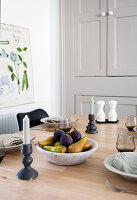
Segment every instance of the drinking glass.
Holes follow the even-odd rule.
[[[5,151],[3,139],[4,138],[0,137],[0,163],[1,163],[6,154]]]
[[[65,131],[63,132],[67,132],[70,131],[72,127],[71,120],[68,118],[62,117],[59,119],[59,123],[58,127],[59,129]]]
[[[134,136],[132,134],[128,133],[119,133],[117,139],[116,145],[116,149],[120,152],[132,152],[134,151],[136,147],[135,148],[135,143]]]
[[[137,117],[135,116],[127,116],[126,119],[126,123],[125,124],[129,131],[133,131],[133,128],[136,127],[137,123]]]

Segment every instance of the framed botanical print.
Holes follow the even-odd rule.
[[[32,64],[31,59],[31,50],[30,45],[29,30],[27,29],[5,24],[0,24],[0,108],[8,107],[27,103],[30,103],[34,101],[33,80]]]

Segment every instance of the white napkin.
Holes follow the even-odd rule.
[[[4,147],[8,147],[15,146],[22,143],[23,139],[22,140],[22,135],[16,134],[4,134],[0,135],[0,144],[2,145],[3,142]]]
[[[137,165],[134,161],[130,159],[123,153],[118,153],[120,154],[117,154],[114,158],[111,163],[113,167],[121,171],[122,171],[133,174],[137,174]]]

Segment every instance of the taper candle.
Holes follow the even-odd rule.
[[[90,114],[94,114],[94,97],[92,97],[90,104]]]
[[[26,115],[23,120],[23,144],[30,144],[30,120],[27,115]]]

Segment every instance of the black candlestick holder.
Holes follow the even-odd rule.
[[[97,128],[95,125],[94,118],[94,114],[89,114],[88,116],[89,122],[87,127],[86,125],[86,133],[90,134],[94,134],[98,133]]]
[[[24,166],[24,168],[23,168],[17,173],[17,177],[20,179],[25,180],[30,180],[38,176],[38,172],[34,169],[31,167],[30,166],[33,160],[34,159],[30,156],[32,152],[32,145],[31,143],[29,144],[22,144],[21,151],[21,153],[25,156],[22,158],[22,162]]]

